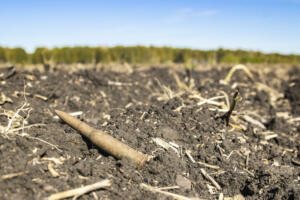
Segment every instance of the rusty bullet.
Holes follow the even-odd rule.
[[[97,130],[91,127],[85,123],[81,121],[76,118],[71,116],[63,111],[55,110],[56,114],[64,121],[72,127],[80,132],[86,137],[88,138],[95,144],[106,152],[115,157],[119,159],[126,158],[128,158],[134,162],[140,167],[146,162],[151,157],[135,150],[127,145],[114,138],[106,133],[100,130]]]

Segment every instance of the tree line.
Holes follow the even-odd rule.
[[[141,46],[126,46],[104,47],[97,47],[79,46],[77,47],[67,47],[53,48],[51,49],[42,47],[36,48],[33,53],[27,53],[22,47],[14,48],[0,47],[0,63],[23,64],[49,64],[53,65],[58,64],[87,63],[91,64],[106,63],[119,63],[142,64],[146,63],[151,64],[169,64],[173,63],[194,64],[218,64],[223,63],[227,64],[244,63],[277,63],[300,64],[300,55],[293,55],[295,54],[286,55],[275,53],[271,53],[267,54],[256,51],[234,50],[222,49],[222,48],[215,50],[197,50],[185,48],[159,47],[149,46],[151,47]]]

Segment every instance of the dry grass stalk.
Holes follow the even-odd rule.
[[[250,171],[249,170],[245,168],[244,170],[243,168],[243,170],[253,177],[255,177],[255,174]]]
[[[58,146],[48,142],[42,139],[35,137],[33,137],[27,134],[28,133],[24,133],[20,136],[26,136],[28,138],[32,139],[37,140],[46,144],[50,146],[51,146],[57,150],[57,151],[62,152],[62,151]]]
[[[45,101],[49,100],[48,99],[47,97],[37,94],[33,95],[37,98],[41,99]]]
[[[230,101],[228,95],[225,91],[221,91],[221,92],[224,96],[226,103],[225,105],[228,111],[230,108]]]
[[[241,125],[232,124],[234,123],[229,123],[229,126],[232,128],[228,131],[231,132],[235,130],[246,131],[247,129],[248,128],[244,126],[240,124]]]
[[[221,186],[206,172],[202,167],[200,170],[203,176],[207,179],[219,190],[221,190]]]
[[[193,157],[192,158],[191,151],[190,150],[186,150],[185,152],[188,157],[192,163],[195,163],[196,162]]]
[[[259,127],[264,130],[267,128],[262,123],[255,119],[254,119],[248,115],[244,115],[242,116],[244,120],[250,123]]]
[[[291,160],[293,164],[300,166],[300,161],[296,160],[297,159],[293,159]]]
[[[278,134],[272,131],[263,131],[265,132],[260,132],[256,134],[262,139],[266,141],[273,139],[279,136],[278,135]]]
[[[272,134],[268,135],[265,135],[264,139],[266,140],[270,140],[275,138],[278,137],[278,134]]]
[[[179,88],[185,91],[193,93],[192,87],[194,86],[190,85],[192,86],[187,86],[186,84],[181,81],[180,80],[177,74],[175,73],[173,73],[174,78],[178,87]]]
[[[1,93],[0,100],[0,105],[2,105],[7,102],[9,103],[13,103],[12,99],[8,97],[3,93]]]
[[[78,197],[86,193],[102,188],[111,186],[111,181],[107,179],[102,181],[101,181],[94,184],[89,185],[82,187],[57,193],[50,196],[44,199],[45,200],[58,200],[70,197]]]
[[[2,134],[6,137],[9,138],[9,134],[12,134],[37,140],[47,144],[55,148],[59,151],[62,152],[57,146],[37,137],[33,137],[23,131],[32,127],[43,126],[45,126],[45,124],[35,124],[27,125],[28,123],[27,121],[30,115],[30,113],[32,109],[26,99],[26,97],[25,86],[24,88],[23,94],[25,102],[23,104],[16,112],[8,110],[4,110],[4,112],[0,114],[1,115],[6,116],[8,120],[8,123],[6,127],[4,127],[0,125],[0,134]],[[25,117],[21,116],[20,113],[24,113]],[[22,130],[22,133],[19,133],[20,130]]]
[[[53,163],[48,163],[48,169],[52,176],[54,177],[58,177],[59,175],[59,174],[54,168]]]
[[[199,163],[199,164],[204,166],[208,168],[216,169],[220,169],[220,167],[216,165],[214,165],[208,164],[200,161],[196,162]]]
[[[13,91],[15,92],[11,95],[17,98],[21,96],[22,94],[25,98],[25,96],[31,96],[31,93],[26,92],[22,91],[23,92],[19,91]]]
[[[56,114],[64,121],[74,128],[75,129],[79,131],[85,136],[91,140],[92,142],[105,151],[110,154],[119,159],[126,158],[128,158],[139,165],[140,168],[146,161],[150,159],[150,156],[144,154],[135,150],[132,148],[121,142],[104,132],[93,128],[82,122],[76,118],[73,117],[64,112],[56,110],[55,109]]]
[[[181,187],[176,185],[174,186],[170,186],[158,188],[161,190],[169,190],[178,189]]]
[[[22,132],[21,136],[27,136],[26,133],[24,133],[24,129],[28,129],[34,127],[45,126],[47,125],[43,124],[37,123],[38,124],[33,124],[20,127],[10,129],[7,131],[6,132],[7,134],[12,133],[16,133],[21,130],[23,131],[23,134]]]
[[[172,146],[171,142],[167,142],[160,138],[152,138],[152,139],[154,142],[156,144],[167,150],[171,148],[172,149],[175,151],[178,156],[180,155],[178,150],[179,146],[176,148],[173,144]]]
[[[147,185],[143,183],[139,185],[141,186],[139,187],[141,187],[152,192],[157,193],[163,194],[167,196],[171,197],[178,200],[200,200],[199,198],[191,197],[193,198],[187,197],[180,195],[165,191],[162,191],[162,189],[153,187],[149,185]]]
[[[94,192],[92,192],[92,194],[95,200],[98,200],[99,199],[96,193]]]
[[[230,106],[228,96],[224,91],[220,91],[223,93],[223,96],[218,96],[212,97],[208,99],[202,97],[200,94],[194,93],[188,97],[193,99],[197,99],[201,100],[196,104],[199,106],[203,105],[204,104],[208,104],[216,106],[221,107],[221,109],[215,109],[218,110],[220,112],[228,112]],[[221,99],[225,99],[225,102],[220,102],[215,100],[219,100]]]
[[[188,97],[191,98],[195,98],[200,100],[201,101],[196,104],[199,106],[200,106],[204,104],[208,104],[221,107],[223,109],[229,109],[229,103],[228,96],[225,92],[221,91],[224,95],[225,96],[216,96],[208,99],[204,98],[195,90],[193,90],[194,85],[187,86],[186,84],[181,81],[176,73],[173,73],[174,78],[179,89],[183,90],[183,91],[191,93],[192,94]],[[222,99],[225,98],[227,105],[222,102],[215,101],[221,99]]]
[[[25,172],[20,172],[14,173],[3,175],[1,176],[1,180],[11,179],[12,178],[23,175],[27,173],[27,171],[23,171]]]
[[[183,93],[184,95],[184,91],[175,92],[171,90],[172,89],[166,86],[161,84],[159,80],[155,78],[155,79],[163,92],[164,93],[155,93],[154,96],[158,96],[157,100],[160,101],[167,101],[175,97],[180,97]]]
[[[300,122],[300,117],[296,117],[298,118],[293,118],[289,121],[294,122]]]
[[[191,152],[190,150],[186,150],[185,152],[187,156],[190,160],[192,163],[197,163],[206,167],[214,169],[220,169],[220,167],[215,165],[211,165],[200,161],[196,162],[193,157],[192,158]]]
[[[63,163],[65,159],[64,157],[57,158],[55,157],[43,157],[42,160],[45,161],[50,161],[56,164],[56,165],[60,165],[63,164]]]
[[[108,80],[107,84],[111,86],[132,86],[132,84],[130,83],[125,83],[114,81]]]
[[[8,120],[8,123],[6,127],[4,127],[0,125],[0,133],[2,133],[5,137],[9,138],[9,134],[13,134],[23,136],[27,136],[26,132],[25,134],[23,130],[28,129],[32,127],[41,126],[45,126],[45,124],[36,124],[26,125],[28,124],[27,119],[29,118],[31,110],[33,110],[29,107],[29,103],[25,102],[16,112],[8,110],[4,110],[4,112],[2,113],[0,113],[0,115],[6,116]],[[21,113],[25,114],[25,117],[23,117],[19,114]],[[21,129],[22,130],[22,134],[18,134],[18,133]]]
[[[217,96],[215,97],[214,97],[207,99],[201,97],[201,101],[196,104],[199,106],[205,104],[209,104],[217,106],[224,107],[225,104],[222,102],[218,102],[214,100],[222,99],[225,97],[223,96]]]
[[[31,110],[31,108],[27,107],[30,105],[26,102],[11,116],[7,115],[9,118],[8,124],[5,130],[5,133],[9,133],[7,132],[13,127],[15,127],[13,126],[15,123],[15,126],[19,126],[22,124],[27,124],[27,122],[23,117],[18,114],[21,112],[28,112],[28,114],[27,114],[28,116]]]
[[[219,200],[224,200],[224,194],[222,193],[220,193],[218,199]]]
[[[225,84],[229,84],[230,81],[232,76],[236,70],[243,70],[251,80],[254,80],[254,76],[253,75],[248,68],[244,65],[239,64],[237,65],[236,65],[233,67],[231,69],[224,80],[221,80],[221,83]]]

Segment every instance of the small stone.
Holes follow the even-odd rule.
[[[187,190],[190,190],[192,185],[190,180],[185,177],[181,175],[177,175],[176,178],[176,184],[181,187]]]
[[[177,131],[167,126],[162,126],[164,127],[160,127],[158,131],[161,135],[162,138],[169,140],[175,140],[179,138],[179,135]]]
[[[236,200],[245,200],[245,198],[240,194],[238,194],[234,196],[233,199]]]
[[[44,190],[49,191],[54,191],[55,190],[53,186],[49,185],[45,185],[43,186]]]

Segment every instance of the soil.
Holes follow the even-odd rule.
[[[82,195],[76,199],[173,199],[170,196],[153,192],[141,187],[141,183],[158,188],[173,186],[180,186],[165,191],[191,198],[208,199],[235,199],[300,199],[300,95],[300,68],[286,69],[286,76],[275,70],[251,69],[254,78],[248,77],[242,70],[236,71],[227,85],[223,80],[231,68],[225,67],[217,67],[205,70],[196,70],[191,73],[191,77],[186,77],[186,71],[169,67],[134,68],[128,71],[118,72],[103,68],[98,68],[71,72],[61,69],[51,69],[44,72],[11,68],[0,69],[0,111],[0,199],[26,200],[42,199],[55,193],[91,184],[106,179],[113,181],[111,186]],[[95,128],[102,130],[139,151],[154,157],[139,169],[130,160],[124,159],[118,160],[100,149],[67,124],[55,117],[54,108],[70,113],[82,111],[81,115],[76,117]],[[230,123],[227,127],[225,117],[229,107],[226,97],[232,102],[232,96],[238,89],[241,100],[237,101],[230,119]],[[219,184],[220,189],[202,174],[203,169]],[[155,142],[162,139],[168,145],[164,147]]]

